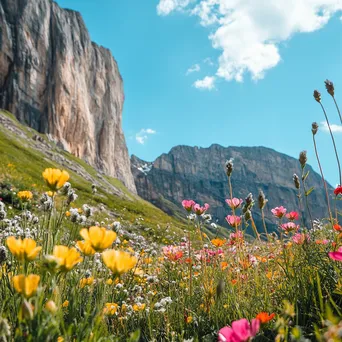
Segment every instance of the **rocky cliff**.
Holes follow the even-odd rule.
[[[219,145],[213,145],[208,148],[181,146],[174,147],[168,154],[163,154],[152,163],[145,162],[133,155],[131,159],[132,170],[139,196],[153,203],[170,214],[179,214],[181,209],[181,200],[186,199],[193,199],[202,204],[206,202],[211,205],[210,213],[216,218],[221,225],[225,225],[224,218],[230,211],[224,199],[229,198],[229,191],[225,169],[225,161],[234,157],[234,170],[232,176],[232,181],[234,196],[244,199],[251,191],[256,201],[260,188],[264,192],[269,201],[266,206],[265,211],[266,217],[270,225],[275,222],[270,211],[274,207],[282,205],[291,210],[298,210],[297,191],[294,186],[292,179],[294,173],[301,174],[300,167],[298,160],[270,149],[262,147],[230,147],[226,148]],[[327,217],[327,208],[320,176],[309,167],[306,169],[311,170],[307,181],[309,187],[314,186],[315,190],[310,194],[309,199],[314,218]],[[260,229],[260,213],[256,204],[253,213]]]
[[[55,3],[50,0],[0,0],[0,107],[9,110],[23,123],[49,136],[65,149],[84,160],[104,173],[119,179],[132,191],[136,191],[133,177],[130,168],[130,162],[121,126],[124,97],[122,80],[116,63],[109,50],[99,46],[92,42],[80,14],[74,11],[62,9]]]

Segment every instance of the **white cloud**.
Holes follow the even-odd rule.
[[[199,72],[200,70],[200,65],[198,64],[196,64],[192,66],[187,70],[186,75],[188,75],[194,72]]]
[[[330,124],[331,131],[334,133],[342,133],[342,125],[332,124]],[[322,129],[323,131],[328,132],[330,133],[329,128],[326,122],[324,120],[322,123],[321,121]]]
[[[192,0],[160,0],[158,5],[157,6],[157,12],[158,14],[163,16],[167,15],[176,10],[178,11],[184,9],[182,8],[186,8]]]
[[[135,138],[138,143],[143,145],[146,142],[150,135],[156,134],[156,131],[152,129],[148,128],[146,129],[142,129],[137,133],[136,134]]]
[[[206,58],[202,61],[205,63],[209,65],[210,66],[214,66],[214,64],[211,58],[209,57],[207,58]]]
[[[245,74],[249,73],[254,80],[262,79],[266,71],[278,65],[281,60],[279,45],[291,38],[294,34],[313,32],[323,27],[333,15],[342,10],[342,0],[336,0],[217,0],[160,0],[158,7],[158,14],[166,15],[174,11],[181,11],[191,16],[197,16],[202,26],[211,26],[211,33],[209,37],[214,48],[222,51],[218,61],[217,76],[229,80],[243,81]]]
[[[195,81],[193,85],[195,88],[205,90],[211,90],[215,89],[215,82],[216,78],[212,76],[206,76],[204,79]]]

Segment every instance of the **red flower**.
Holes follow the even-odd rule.
[[[342,227],[338,224],[334,224],[333,227],[334,230],[337,231],[341,231],[342,229]]]
[[[338,185],[334,191],[334,193],[337,197],[339,194],[342,194],[342,187],[340,184],[339,187]]]
[[[290,221],[297,220],[298,220],[299,216],[299,215],[296,211],[292,211],[292,212],[286,214],[286,219],[287,217]]]

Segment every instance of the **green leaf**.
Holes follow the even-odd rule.
[[[306,174],[302,176],[302,181],[305,181],[307,178],[310,172],[309,170],[305,173]]]
[[[135,332],[131,333],[128,341],[131,342],[139,342],[140,338],[140,330],[136,330]]]
[[[310,189],[305,192],[305,196],[309,196],[314,189],[314,187],[311,187]]]

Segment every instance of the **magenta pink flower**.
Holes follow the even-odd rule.
[[[195,204],[196,203],[192,200],[183,200],[182,203],[183,208],[188,211],[190,212]]]
[[[232,327],[227,326],[219,330],[218,335],[218,341],[225,342],[246,342],[255,337],[258,332],[260,328],[260,321],[257,319],[253,319],[250,324],[247,319],[240,319],[232,323]]]
[[[310,241],[310,237],[306,234],[302,233],[296,233],[292,238],[293,242],[300,245],[303,244],[304,244],[305,241]]]
[[[237,233],[231,233],[230,235],[230,239],[233,239],[231,240],[235,239],[235,240],[239,239],[243,239],[243,233],[240,231],[235,232]]]
[[[292,211],[292,212],[286,214],[286,218],[290,220],[291,221],[298,220],[299,216],[299,215],[296,211]]]
[[[329,252],[328,254],[331,259],[338,261],[342,261],[342,248],[341,246],[338,250],[338,251],[333,252]]]
[[[239,208],[243,201],[242,199],[234,198],[230,199],[226,199],[226,203],[227,203],[229,207],[235,210],[235,209]]]
[[[286,214],[287,209],[282,206],[278,207],[277,207],[271,210],[272,214],[276,217],[280,219]]]
[[[196,203],[197,204],[194,204],[192,208],[194,212],[198,215],[201,215],[208,210],[210,206],[208,205],[210,204],[205,203],[203,207]]]
[[[241,217],[239,216],[233,215],[229,215],[226,218],[226,222],[227,220],[228,224],[234,227],[236,227],[240,225],[241,223]]]
[[[282,224],[281,227],[286,233],[292,232],[294,231],[298,231],[300,228],[300,226],[295,224],[294,222],[287,222],[289,223]]]

